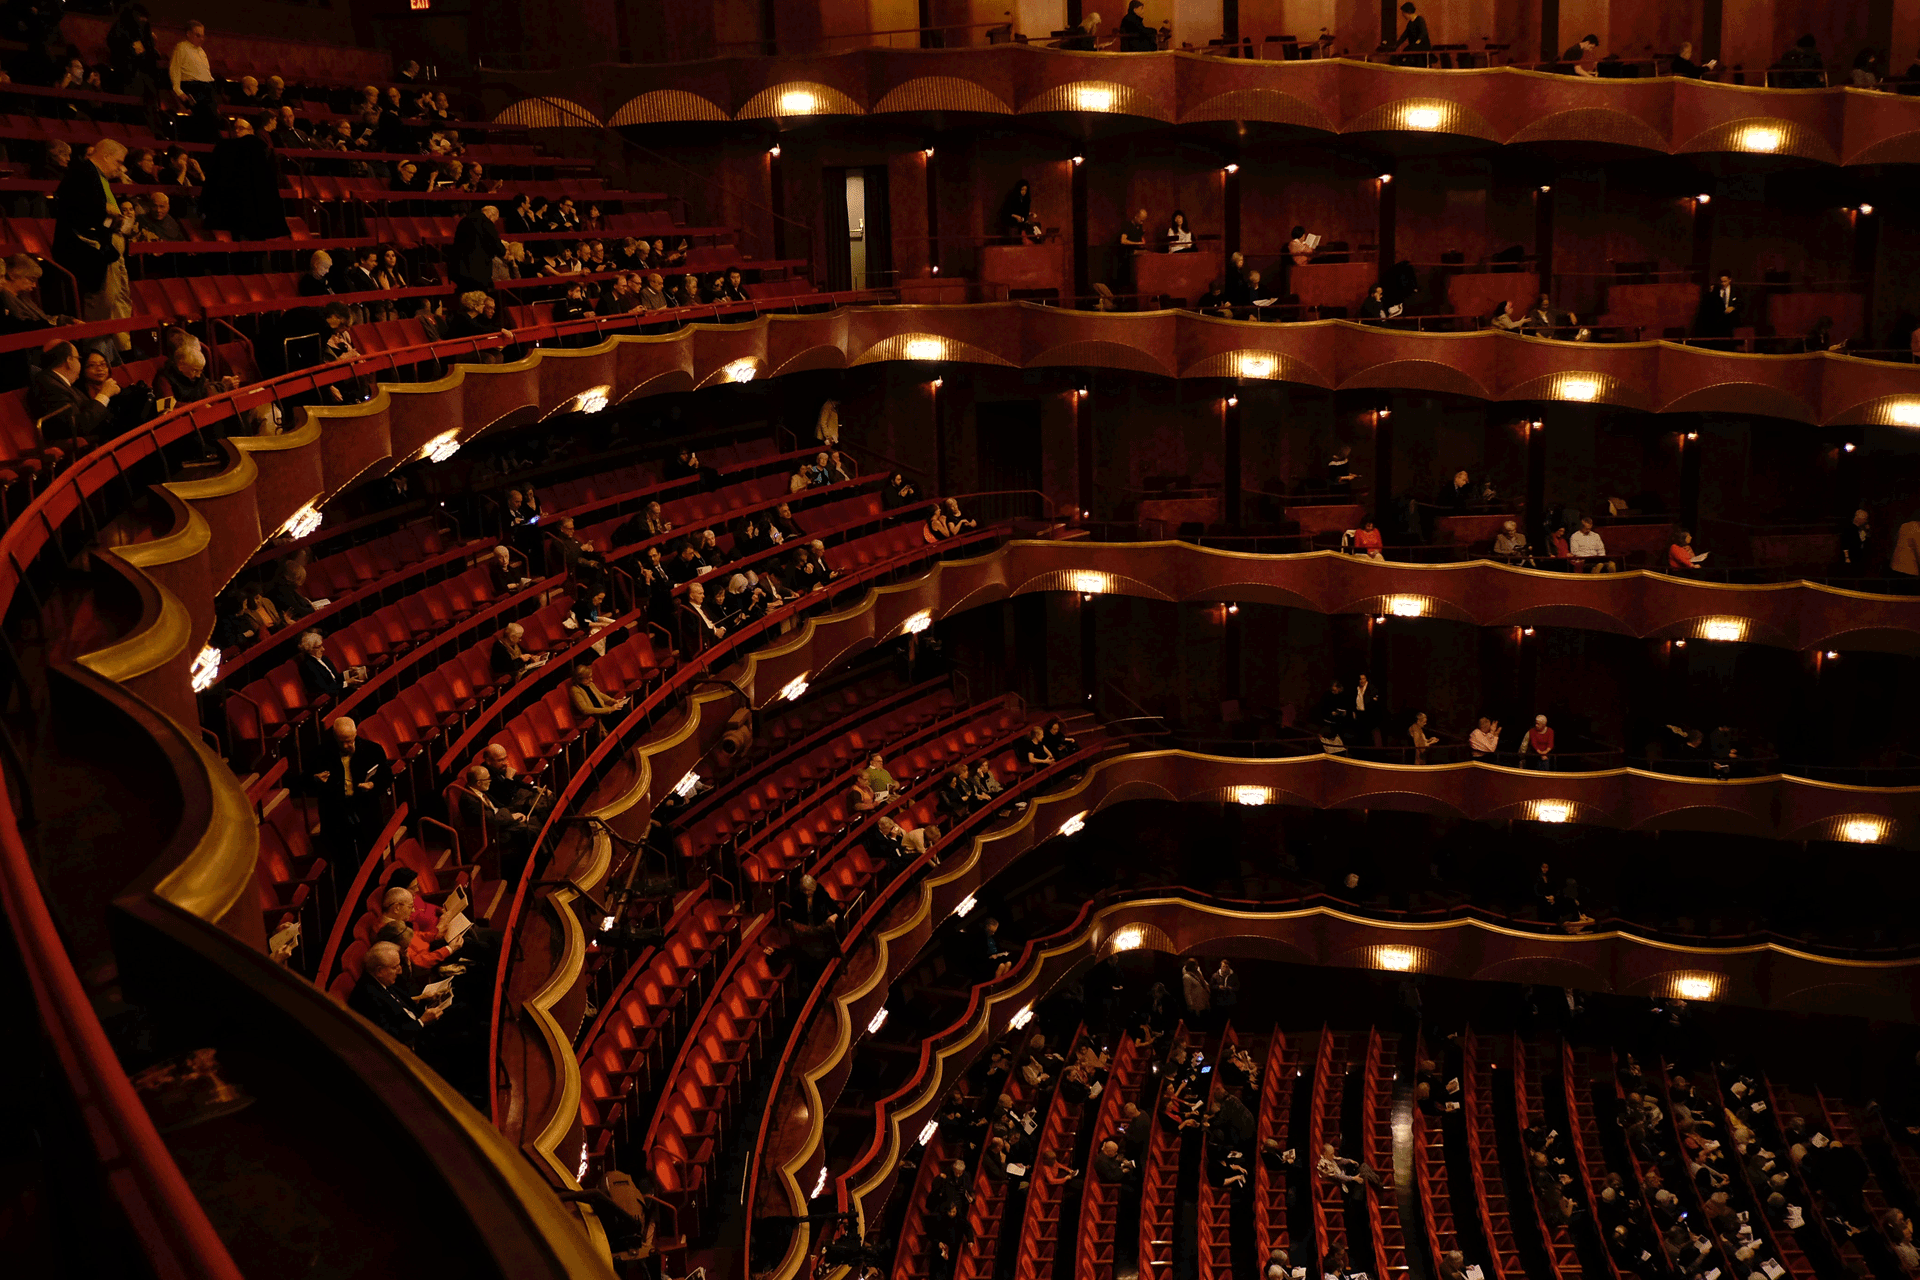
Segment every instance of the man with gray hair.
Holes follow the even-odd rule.
[[[114,139],[101,139],[88,147],[84,156],[70,164],[56,193],[56,223],[52,258],[73,276],[81,298],[81,318],[90,322],[132,316],[132,307],[124,260],[126,238],[134,232],[137,214],[131,201],[123,203],[111,192],[110,184],[124,179],[127,147]],[[131,337],[124,332],[115,336],[122,351],[131,348]]]
[[[426,1032],[445,1012],[447,1002],[416,1007],[401,980],[403,971],[403,957],[396,943],[382,941],[369,947],[362,961],[362,976],[348,997],[348,1007],[409,1049],[418,1053],[433,1040]]]
[[[330,847],[338,865],[351,876],[382,826],[382,801],[391,783],[391,772],[386,752],[380,744],[358,735],[356,722],[344,715],[334,719],[311,757],[305,779],[308,791],[318,799],[322,837]]]

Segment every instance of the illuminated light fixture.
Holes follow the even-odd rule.
[[[674,787],[673,791],[675,795],[683,799],[691,795],[701,782],[701,778],[696,771],[689,770]]]
[[[1442,111],[1436,107],[1416,107],[1407,110],[1404,114],[1404,120],[1407,127],[1420,130],[1431,130],[1439,128],[1442,122]]]
[[[1543,421],[1535,419],[1529,424],[1531,429],[1536,431],[1543,428]]]
[[[1837,660],[1840,656],[1839,651],[1827,650],[1824,656],[1826,660]]]
[[[921,1129],[918,1136],[918,1144],[923,1146],[927,1145],[938,1131],[939,1126],[938,1121],[929,1121]]]
[[[1698,205],[1707,205],[1711,203],[1711,196],[1706,193],[1702,193],[1695,196],[1695,203]]]
[[[776,143],[769,148],[768,153],[771,157],[776,159],[780,157],[781,153],[781,146]]]
[[[1894,402],[1888,409],[1888,419],[1893,425],[1908,426],[1920,426],[1920,401],[1909,401]]]
[[[1144,943],[1144,930],[1137,926],[1131,926],[1118,930],[1113,936],[1111,943],[1111,951],[1128,951],[1139,949]]]
[[[1061,824],[1059,835],[1066,837],[1070,837],[1084,830],[1087,811],[1083,811],[1074,815]]]
[[[1375,411],[1377,419],[1382,420],[1390,418],[1392,412],[1390,408],[1380,408]]]
[[[790,701],[796,701],[804,695],[809,687],[807,680],[803,674],[786,683],[781,690],[780,695],[783,699]]]
[[[1104,593],[1112,585],[1109,575],[1094,571],[1074,571],[1070,578],[1072,589],[1084,595]]]
[[[1560,397],[1564,399],[1583,402],[1592,402],[1600,395],[1600,385],[1598,381],[1588,378],[1569,378],[1562,381],[1559,388]]]
[[[786,114],[810,114],[818,107],[818,100],[815,94],[806,90],[793,90],[782,94],[780,101],[781,111]]]
[[[436,464],[447,461],[457,453],[461,446],[458,429],[453,429],[442,433],[432,438],[423,448],[423,454],[427,460]]]
[[[283,525],[281,532],[288,537],[295,540],[303,539],[315,532],[321,527],[324,517],[321,511],[312,503],[308,503],[295,512]]]
[[[1377,176],[1377,181],[1382,184],[1390,184],[1393,179],[1393,174],[1381,174]]]
[[[1874,208],[1871,204],[1863,203],[1858,208],[1858,212],[1862,215],[1869,216],[1874,212]]]
[[[1243,785],[1232,788],[1232,796],[1235,803],[1247,806],[1260,806],[1270,802],[1273,794],[1270,788],[1262,786]]]
[[[953,914],[957,917],[964,918],[976,907],[977,901],[973,895],[969,895],[955,906]]]
[[[1246,355],[1238,358],[1239,376],[1257,378],[1266,378],[1272,376],[1275,371],[1277,362],[1273,356],[1261,354],[1262,355]]]
[[[931,160],[935,154],[935,149],[930,146],[923,149],[923,154],[926,159]]]
[[[1747,627],[1745,620],[1723,618],[1721,619],[1710,619],[1704,622],[1701,629],[1702,638],[1715,641],[1736,642],[1745,639]]]
[[[1389,599],[1387,608],[1391,615],[1397,617],[1416,617],[1423,616],[1426,610],[1425,603],[1421,598],[1413,596],[1396,596]]]
[[[1539,193],[1543,194],[1550,193],[1552,189],[1551,185],[1544,185],[1544,184],[1538,187]]]
[[[930,610],[923,610],[910,616],[903,624],[903,633],[911,635],[917,635],[928,630],[932,622],[932,615]]]
[[[941,377],[935,377],[929,384],[931,389],[936,391],[944,385],[944,379]]]
[[[940,271],[940,267],[937,265],[933,265],[930,272],[934,275],[938,275]]]
[[[1535,629],[1531,627],[1526,627],[1522,629],[1522,635],[1529,638],[1535,634]]]
[[[604,933],[611,931],[617,921],[617,917],[612,915],[607,915],[602,918],[600,925],[600,932]]]
[[[221,650],[212,646],[205,646],[193,659],[190,668],[190,676],[192,688],[195,693],[206,692],[217,681],[221,664]]]
[[[1239,167],[1237,163],[1228,163],[1224,168],[1224,172],[1230,175],[1235,174],[1239,171]]]
[[[1412,949],[1402,947],[1382,946],[1375,949],[1375,959],[1381,968],[1398,972],[1407,972],[1414,968],[1416,956]]]
[[[746,383],[752,381],[759,369],[756,360],[750,357],[744,357],[728,363],[723,369],[727,381],[731,383]]]
[[[1843,451],[1847,453],[1855,452],[1856,446],[1853,442],[1847,442],[1843,447]]]
[[[1675,647],[1681,649],[1685,649],[1687,645],[1687,641],[1684,639],[1679,639],[1674,642]]]
[[[1886,835],[1886,826],[1883,822],[1873,819],[1852,819],[1846,821],[1841,827],[1841,836],[1844,841],[1855,843],[1877,843]]]
[[[888,1017],[888,1011],[883,1005],[873,1016],[867,1025],[867,1034],[877,1034],[885,1024]]]
[[[1080,155],[1074,155],[1071,159],[1071,163],[1075,166],[1081,166],[1084,162],[1084,157]]]
[[[603,411],[611,401],[611,385],[600,385],[582,392],[575,398],[573,409],[579,413],[592,414]]]
[[[1373,622],[1382,624],[1387,620],[1385,615],[1377,614],[1373,616]]]
[[[1237,615],[1238,611],[1238,603],[1228,603],[1225,608],[1225,612],[1229,615]]]
[[[1238,398],[1236,394],[1228,397],[1225,402],[1228,407],[1237,407],[1238,403]]]
[[[1686,433],[1685,439],[1690,442],[1698,440],[1698,433],[1690,431],[1691,432]]]
[[[1012,1016],[1009,1022],[1010,1028],[1016,1030],[1024,1029],[1032,1020],[1035,1015],[1032,1004],[1027,1004]]]
[[[1740,150],[1752,152],[1771,153],[1779,150],[1785,140],[1783,131],[1777,128],[1764,126],[1753,126],[1741,130],[1737,138],[1737,145]]]
[[[1675,996],[1687,1000],[1712,1000],[1720,989],[1721,981],[1717,975],[1692,974],[1676,976],[1673,982],[1672,991]]]
[[[1075,88],[1073,95],[1074,104],[1078,110],[1097,112],[1106,112],[1112,110],[1114,99],[1113,91],[1107,88],[1091,86]]]
[[[1535,820],[1548,823],[1566,823],[1572,817],[1572,806],[1569,802],[1554,800],[1536,801],[1533,807],[1533,816]]]
[[[908,359],[928,361],[941,359],[945,352],[945,344],[942,339],[931,337],[922,337],[907,340],[904,345],[904,353]]]
[[[824,1193],[828,1179],[828,1169],[823,1165],[814,1188],[809,1199],[816,1199]]]

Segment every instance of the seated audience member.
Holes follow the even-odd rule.
[[[904,789],[898,781],[885,767],[883,753],[875,752],[869,755],[867,765],[862,775],[878,801],[884,803],[902,793]]]
[[[1825,63],[1818,50],[1815,36],[1806,33],[1782,54],[1776,65],[1784,73],[1772,79],[1772,87],[1791,88],[1826,88]]]
[[[1580,41],[1563,52],[1560,61],[1573,64],[1572,73],[1582,77],[1598,77],[1599,71],[1598,36],[1589,34],[1582,37]]]
[[[1493,757],[1499,752],[1500,723],[1485,716],[1478,718],[1476,728],[1469,733],[1469,746],[1473,758]]]
[[[16,253],[6,258],[4,276],[0,278],[0,313],[4,314],[9,331],[23,331],[79,323],[74,317],[48,314],[30,294],[36,292],[44,270],[36,259],[26,253]],[[25,381],[24,373],[20,380]]]
[[[1413,752],[1413,764],[1422,765],[1426,763],[1426,750],[1439,741],[1425,731],[1428,721],[1426,712],[1416,712],[1408,730]]]
[[[1717,60],[1710,60],[1703,64],[1693,62],[1694,45],[1690,41],[1682,43],[1677,54],[1669,62],[1669,74],[1677,77],[1700,79],[1717,65]]]
[[[1076,741],[1065,734],[1062,721],[1056,717],[1044,723],[1043,742],[1056,760],[1063,758],[1077,749]]]
[[[971,780],[975,793],[989,803],[995,802],[1005,788],[999,780],[988,758],[984,756],[977,760],[971,775]],[[1027,802],[1023,800],[1015,803],[1015,808],[1023,810],[1027,807]]]
[[[366,952],[362,962],[362,976],[349,996],[348,1006],[407,1048],[417,1053],[429,1050],[435,1038],[427,1033],[445,1011],[451,992],[439,1003],[416,1008],[405,986],[400,985],[403,963],[400,948],[392,942],[375,942]]]
[[[1000,221],[1001,229],[1011,243],[1019,243],[1027,237],[1037,235],[1040,229],[1038,216],[1031,210],[1031,188],[1026,179],[1019,180],[1002,203]]]
[[[1014,751],[1015,758],[1020,767],[1027,770],[1043,768],[1056,762],[1056,758],[1046,745],[1043,726],[1037,723],[1031,726],[1026,737],[1016,744]]]
[[[496,639],[490,653],[490,667],[495,676],[507,681],[517,680],[547,661],[546,655],[528,651],[523,644],[525,629],[520,623],[509,623]]]
[[[206,360],[201,348],[182,346],[176,350],[168,362],[154,377],[153,390],[157,401],[173,401],[179,404],[193,403],[238,386],[240,381],[235,374],[215,379],[205,373]]]
[[[1570,562],[1576,571],[1592,573],[1616,572],[1615,562],[1607,558],[1607,551],[1603,538],[1594,530],[1593,519],[1584,516],[1580,521],[1578,531],[1571,536],[1568,547],[1571,558]]]
[[[918,502],[918,493],[916,487],[904,477],[903,473],[894,472],[884,486],[881,493],[883,509],[894,510]],[[1920,329],[1916,329],[1916,333],[1920,333]]]
[[[964,763],[957,761],[936,789],[936,795],[941,806],[957,820],[963,819],[981,806],[982,799],[976,795],[973,789],[970,775]]]
[[[938,503],[923,527],[923,540],[930,544],[943,541],[960,536],[977,528],[977,521],[964,517],[956,499],[948,498]]]
[[[1692,546],[1692,534],[1683,528],[1676,528],[1671,535],[1668,556],[1668,566],[1670,570],[1681,572],[1690,571],[1706,559],[1708,553],[1693,551]]]
[[[1513,315],[1511,301],[1503,300],[1498,303],[1488,322],[1492,328],[1509,332],[1517,331],[1523,328],[1523,321]]]
[[[504,871],[514,864],[523,865],[537,830],[530,821],[528,812],[510,809],[491,795],[493,780],[489,769],[482,765],[474,765],[465,770],[457,797],[459,823],[470,831],[485,830],[489,843],[499,843],[503,848],[502,865]],[[509,879],[517,880],[519,875],[513,874]]]
[[[1245,305],[1254,308],[1253,319],[1264,319],[1274,303],[1278,300],[1274,291],[1263,283],[1262,275],[1258,270],[1247,272],[1245,279]]]
[[[105,436],[111,417],[111,402],[120,387],[111,379],[90,394],[82,386],[83,361],[78,349],[72,342],[60,341],[50,345],[43,351],[40,371],[32,379],[27,400],[28,415],[39,425],[41,438],[50,444],[70,442],[74,448],[85,449]]]
[[[1843,572],[1850,573],[1863,572],[1868,563],[1867,553],[1871,540],[1870,515],[1865,509],[1853,511],[1849,521],[1841,526],[1838,541],[1838,563]]]
[[[337,292],[332,282],[333,261],[330,255],[324,251],[314,251],[309,258],[308,270],[300,277],[297,288],[298,295],[305,297],[330,295]]]
[[[550,808],[553,798],[546,788],[527,783],[513,767],[505,746],[492,742],[483,751],[483,764],[492,779],[490,791],[496,802],[511,810],[523,813],[530,819]]]
[[[1384,560],[1383,545],[1383,537],[1374,520],[1370,518],[1363,521],[1359,529],[1350,531],[1351,542],[1356,552],[1373,560]]]
[[[1216,279],[1210,283],[1207,289],[1194,305],[1194,309],[1205,314],[1216,315],[1231,318],[1231,305],[1226,294],[1223,290],[1220,281]]]
[[[172,213],[170,196],[163,192],[155,192],[143,198],[144,210],[137,219],[136,230],[140,240],[158,242],[185,242],[188,238],[186,230]]]
[[[1507,563],[1532,567],[1534,561],[1525,535],[1518,530],[1516,520],[1506,520],[1494,540],[1494,555]]]
[[[526,584],[528,580],[524,574],[515,570],[512,565],[512,551],[504,544],[497,544],[488,559],[489,580],[496,594],[503,595],[508,594]]]
[[[337,702],[350,690],[365,682],[366,674],[362,668],[337,668],[325,653],[323,638],[318,630],[303,633],[298,642],[299,655],[296,661],[296,671],[310,699],[329,698]]]
[[[1554,307],[1549,294],[1542,292],[1535,307],[1526,314],[1522,323],[1524,329],[1549,337],[1555,328],[1572,327],[1578,324],[1577,316],[1570,312],[1562,311]]]
[[[592,741],[596,742],[605,737],[607,721],[626,709],[631,700],[625,697],[616,698],[599,689],[594,680],[591,666],[584,663],[576,668],[569,692],[570,703],[576,716],[585,718],[584,723],[592,727],[586,731]]]
[[[303,553],[297,553],[282,562],[267,593],[268,597],[284,616],[291,620],[303,618],[332,602],[326,598],[314,599],[303,594],[307,575]]]
[[[287,618],[270,599],[256,586],[249,586],[242,591],[242,614],[264,634],[278,631],[286,625]]]
[[[267,634],[244,610],[245,596],[240,590],[230,588],[219,593],[215,600],[215,624],[209,640],[213,646],[222,650],[246,648]]]
[[[1555,735],[1543,713],[1535,716],[1534,721],[1525,738],[1522,751],[1524,768],[1550,769],[1555,740]]]
[[[696,581],[690,583],[676,613],[676,647],[683,660],[689,660],[713,643],[725,637],[729,629],[710,616],[706,610],[706,593],[703,584]]]
[[[1309,265],[1313,255],[1313,247],[1307,241],[1308,231],[1304,225],[1296,225],[1291,228],[1286,250],[1292,265],[1297,266]]]
[[[671,304],[669,300],[662,276],[658,271],[645,273],[645,282],[638,295],[638,304],[641,309],[648,311],[666,310]]]
[[[1474,504],[1480,492],[1472,483],[1468,471],[1461,469],[1455,472],[1447,484],[1442,486],[1435,503],[1441,508],[1462,511]]]
[[[1383,285],[1376,284],[1371,287],[1367,296],[1359,306],[1358,315],[1359,320],[1382,320],[1387,318],[1388,306]]]

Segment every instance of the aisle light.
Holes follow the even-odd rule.
[[[1084,830],[1087,811],[1081,811],[1063,822],[1059,830],[1059,836],[1070,837]]]
[[[1012,1016],[1009,1023],[1010,1028],[1014,1030],[1024,1029],[1033,1020],[1034,1014],[1033,1005],[1027,1004]]]
[[[918,1144],[922,1146],[927,1145],[938,1131],[939,1126],[938,1121],[929,1121],[922,1128],[918,1136]]]
[[[191,687],[195,693],[204,693],[216,683],[219,675],[222,656],[219,648],[206,645],[195,657],[190,668]]]
[[[779,697],[789,701],[796,701],[804,695],[810,686],[806,678],[803,674],[784,684]]]
[[[867,1034],[877,1034],[885,1024],[888,1017],[888,1010],[883,1006],[874,1014],[867,1025]]]

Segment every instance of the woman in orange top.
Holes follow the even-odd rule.
[[[1683,529],[1675,528],[1669,547],[1669,568],[1675,570],[1692,571],[1696,566],[1695,554],[1691,549],[1691,533]]]
[[[1384,560],[1383,549],[1383,538],[1374,521],[1368,518],[1353,535],[1353,544],[1361,553],[1373,560]]]

